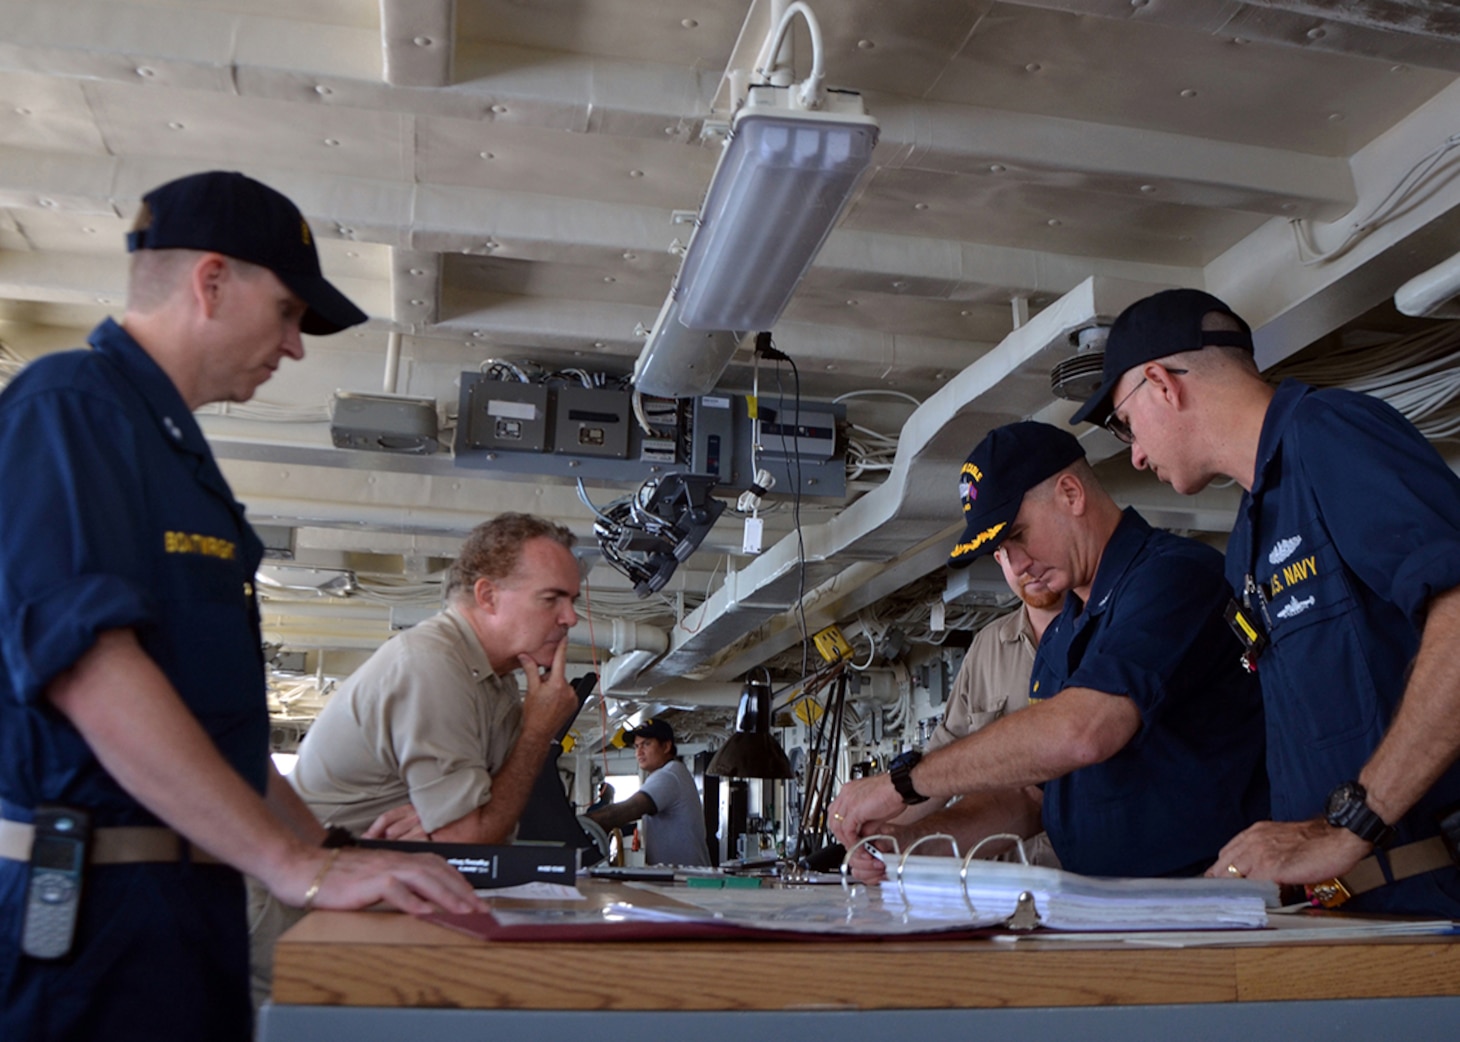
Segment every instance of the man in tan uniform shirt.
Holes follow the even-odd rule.
[[[581,574],[571,550],[574,537],[565,527],[529,515],[507,513],[475,527],[447,574],[444,611],[387,641],[330,699],[305,738],[290,782],[320,822],[369,837],[487,844],[510,842],[554,735],[577,712],[578,701],[565,675],[568,630],[575,624]],[[271,980],[273,943],[300,915],[253,887],[250,904],[255,1003],[266,997]],[[520,697],[515,672],[525,672],[526,697]]]
[[[1030,676],[1039,642],[1047,626],[1060,614],[1065,596],[1012,572],[1002,551],[993,553],[1012,592],[1021,600],[1019,608],[985,626],[977,633],[960,666],[942,718],[926,744],[929,752],[981,729],[1004,715],[1028,706]],[[1023,843],[1031,863],[1056,867],[1060,865],[1046,834],[1040,833]],[[896,821],[896,826],[908,826],[946,805],[932,800],[909,807]],[[893,830],[901,843],[916,839],[916,832]],[[924,853],[938,853],[931,842]],[[1017,853],[1002,855],[1004,859],[1017,859]]]

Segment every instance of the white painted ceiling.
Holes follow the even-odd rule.
[[[566,483],[455,468],[450,457],[397,457],[332,448],[325,409],[337,389],[429,395],[454,415],[459,377],[494,357],[628,373],[677,269],[675,212],[698,208],[718,149],[701,131],[727,119],[724,73],[747,67],[772,18],[763,0],[0,0],[0,340],[22,359],[76,344],[125,294],[123,235],[143,191],[199,168],[241,168],[299,202],[316,231],[326,272],[372,315],[364,329],[308,343],[308,357],[262,388],[255,407],[202,416],[236,491],[258,522],[292,530],[298,564],[354,569],[369,596],[274,598],[266,619],[271,640],[351,664],[388,634],[388,606],[415,601],[476,520],[508,508],[557,516],[591,542],[591,517]],[[591,572],[599,659],[610,657],[612,617],[653,623],[671,652],[643,671],[639,689],[693,676],[721,683],[798,642],[798,620],[782,610],[804,587],[814,623],[849,622],[939,566],[955,519],[952,468],[990,425],[1019,417],[1069,415],[1048,391],[1047,368],[1069,352],[1055,302],[1065,299],[1074,324],[1163,286],[1192,285],[1216,292],[1253,321],[1265,365],[1364,328],[1402,282],[1452,255],[1460,238],[1460,188],[1449,155],[1355,243],[1316,263],[1299,249],[1294,222],[1316,251],[1332,251],[1460,125],[1460,13],[1440,0],[964,0],[819,0],[828,84],[860,91],[882,130],[872,171],[775,331],[778,346],[796,360],[808,398],[883,388],[933,400],[903,433],[902,483],[869,506],[806,502],[799,513],[812,563],[801,577],[788,508],[767,515],[769,557],[758,562],[739,556],[739,522],[727,517],[665,592],[708,607],[678,624],[660,598],[642,606],[603,564]],[[1119,495],[1170,527],[1219,534],[1230,516],[1230,489],[1183,501],[1115,462],[1105,468]],[[887,396],[850,400],[851,421],[896,436],[914,408]],[[1045,311],[1048,339],[1025,343],[1005,338]],[[749,387],[748,359],[736,357],[723,386]],[[386,374],[387,339],[402,334],[399,371]],[[591,492],[600,503],[631,489],[597,483]],[[798,27],[797,73],[809,67],[809,44]],[[1103,458],[1116,448],[1099,434],[1089,444]]]

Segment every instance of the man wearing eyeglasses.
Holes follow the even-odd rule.
[[[1115,320],[1107,344],[1102,385],[1071,421],[1100,422],[1131,447],[1131,462],[1187,495],[1220,478],[1232,478],[1245,490],[1227,552],[1227,578],[1237,595],[1228,610],[1244,665],[1258,675],[1265,697],[1273,819],[1244,830],[1227,844],[1207,874],[1244,875],[1309,886],[1314,899],[1331,907],[1355,895],[1351,909],[1460,917],[1460,871],[1456,867],[1455,839],[1460,827],[1460,656],[1460,480],[1410,422],[1380,399],[1337,389],[1320,390],[1289,380],[1273,388],[1256,369],[1250,327],[1218,298],[1196,290],[1171,290],[1138,301]]]
[[[952,833],[965,843],[1003,832],[1027,837],[1045,828],[1065,869],[1100,876],[1186,876],[1200,874],[1228,836],[1268,814],[1260,692],[1232,655],[1222,613],[1225,591],[1220,554],[1201,543],[1151,528],[1134,510],[1122,510],[1101,486],[1075,437],[1047,424],[1023,421],[992,430],[962,465],[960,488],[966,532],[951,552],[950,566],[959,567],[1001,548],[1014,572],[1068,596],[1061,615],[1045,630],[1029,682],[1030,705],[923,757],[912,751],[896,758],[887,774],[846,782],[829,809],[834,833],[850,849],[911,805],[962,794],[960,802],[919,822],[920,829]],[[860,848],[851,863],[859,879],[876,879],[881,868]]]

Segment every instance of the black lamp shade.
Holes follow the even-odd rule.
[[[747,683],[742,693],[737,713],[735,732],[715,755],[706,769],[706,775],[738,778],[792,778],[793,773],[789,760],[772,733],[771,702],[772,693],[768,683],[752,681]]]

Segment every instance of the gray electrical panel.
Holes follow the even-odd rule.
[[[846,492],[845,444],[839,430],[845,421],[846,406],[840,403],[801,401],[799,414],[794,400],[761,396],[759,403],[759,424],[751,419],[746,397],[739,395],[711,396],[695,399],[692,413],[691,472],[716,476],[720,492],[744,490],[753,483],[756,469],[765,469],[775,481],[771,495],[789,495],[799,489],[801,496],[841,498]]]
[[[554,434],[552,450],[555,454],[623,459],[628,457],[629,443],[631,397],[629,392],[569,386],[556,389],[554,395]]]
[[[491,380],[478,374],[463,374],[458,425],[457,452],[463,449],[542,453],[548,449],[549,388],[540,384]]]
[[[334,398],[331,414],[331,435],[335,447],[422,455],[435,452],[438,447],[438,421],[435,399],[391,394],[338,391]]]
[[[692,414],[692,446],[691,473],[713,475],[721,485],[729,485],[733,481],[735,449],[736,410],[744,411],[743,399],[738,400],[732,396],[709,395],[695,399]]]
[[[455,466],[526,476],[548,475],[569,479],[617,482],[644,480],[686,467],[681,445],[689,410],[673,400],[644,398],[642,408],[654,431],[645,433],[634,415],[630,391],[497,380],[476,371],[461,374],[459,406],[453,449]]]

